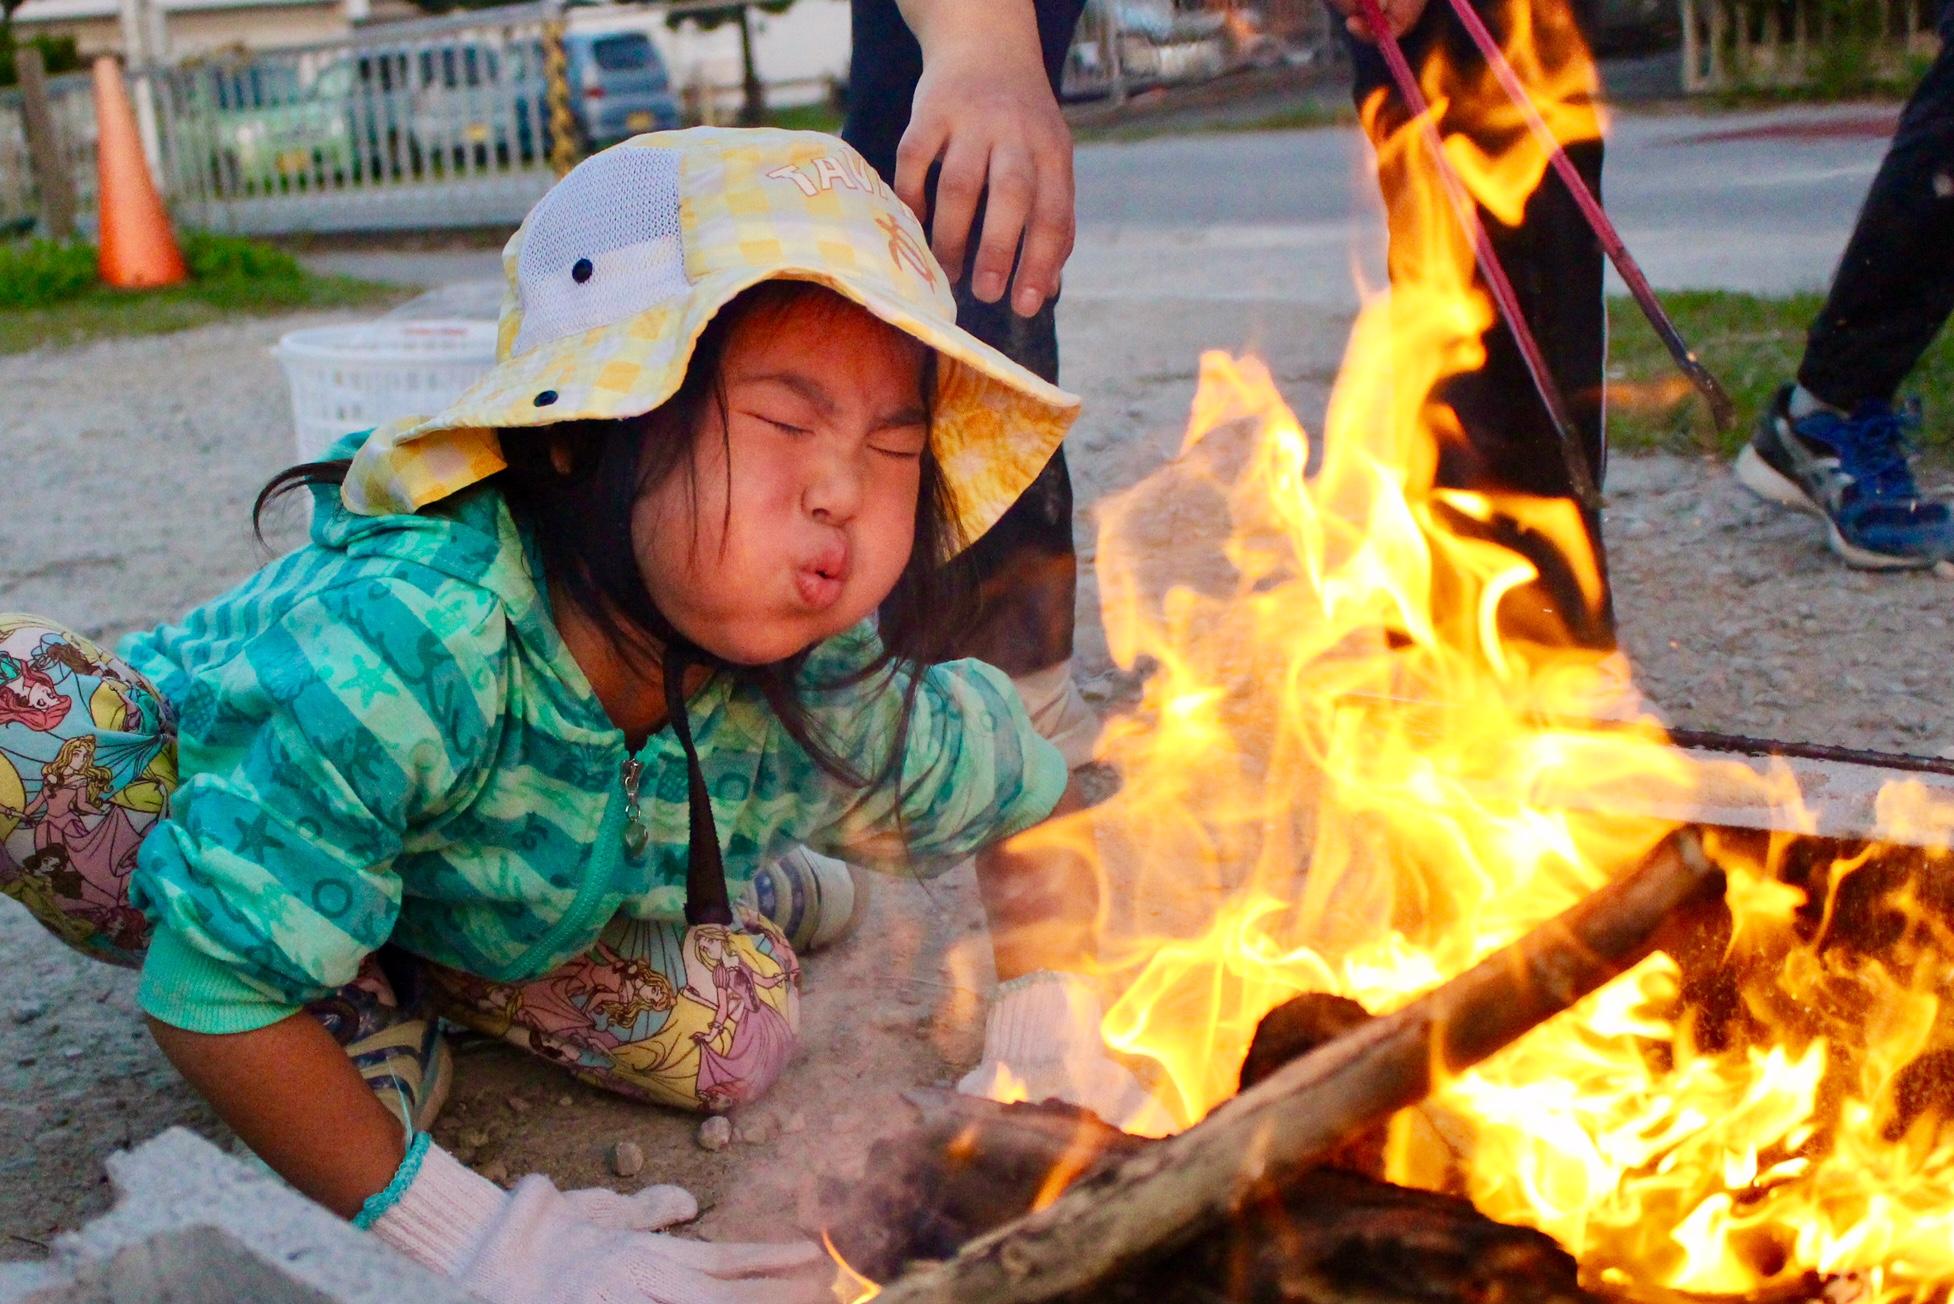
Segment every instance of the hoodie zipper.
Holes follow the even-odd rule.
[[[590,918],[601,908],[613,878],[620,847],[635,856],[649,843],[649,832],[639,820],[639,791],[645,767],[640,757],[628,755],[620,769],[623,803],[610,798],[592,846],[592,857],[573,901],[556,923],[509,968],[509,973],[534,977],[534,965],[552,958],[567,939],[589,930]]]
[[[648,842],[648,832],[640,818],[639,788],[644,768],[642,762],[635,757],[628,757],[621,766],[621,779],[626,801],[622,839],[627,852],[634,858],[642,854]]]

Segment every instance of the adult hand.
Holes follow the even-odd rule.
[[[1394,37],[1402,37],[1420,18],[1428,0],[1377,0],[1379,8]],[[1359,39],[1373,41],[1377,39],[1370,26],[1358,12],[1355,0],[1331,0],[1337,9],[1346,15],[1346,28]]]
[[[824,1298],[833,1278],[832,1266],[821,1248],[808,1242],[773,1244],[720,1244],[682,1239],[650,1231],[696,1213],[696,1202],[676,1187],[653,1187],[629,1197],[593,1191],[561,1193],[544,1177],[531,1174],[506,1193],[430,1144],[405,1192],[371,1227],[377,1236],[430,1269],[450,1277],[487,1304],[539,1304],[566,1299],[602,1301],[606,1304],[756,1304]]]
[[[998,31],[983,39],[925,39],[924,70],[915,94],[910,123],[898,147],[895,191],[914,212],[925,216],[934,251],[954,282],[962,273],[977,204],[989,188],[985,218],[971,269],[973,294],[987,303],[1000,300],[1023,239],[1010,305],[1021,316],[1031,316],[1058,291],[1061,271],[1073,247],[1076,228],[1071,136],[1046,79],[1033,26],[1028,41],[999,39]],[[932,165],[941,162],[933,212],[926,212],[925,180]],[[989,16],[989,6],[966,6]]]
[[[1100,1029],[1100,1005],[1090,988],[1078,977],[1043,969],[1003,985],[988,1017],[983,1061],[957,1083],[961,1093],[995,1099],[1041,1101],[1055,1098],[1087,1110],[1120,1129],[1142,1136],[1162,1137],[1175,1131],[1173,1118],[1106,1049]]]

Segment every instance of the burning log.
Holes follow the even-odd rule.
[[[889,1304],[933,1301],[1026,1303],[1100,1292],[1101,1285],[1288,1191],[1339,1145],[1429,1094],[1437,1074],[1457,1074],[1634,965],[1653,948],[1658,932],[1681,908],[1718,891],[1722,881],[1693,831],[1667,839],[1641,866],[1468,971],[1391,1015],[1365,1024],[1284,1066],[1181,1135],[1146,1148],[1073,1184],[1046,1207],[965,1245],[953,1258],[896,1279],[879,1297]]]
[[[1226,1225],[1146,1264],[1144,1269],[1096,1282],[1087,1294],[1096,1302],[1265,1300],[1285,1304],[1488,1304],[1601,1304],[1579,1287],[1576,1261],[1542,1233],[1488,1219],[1464,1199],[1391,1185],[1381,1179],[1381,1149],[1359,1144],[1266,1199],[1256,1200]],[[1160,1143],[1129,1135],[1059,1102],[1004,1105],[945,1092],[917,1092],[910,1097],[925,1117],[914,1133],[876,1143],[862,1181],[824,1191],[826,1207],[837,1210],[831,1240],[851,1267],[876,1279],[897,1276],[910,1262],[952,1256],[962,1244],[1039,1206],[1057,1182],[1075,1175],[1087,1180]],[[1272,1072],[1287,1049],[1309,1050],[1293,1040],[1300,1030],[1370,1017],[1340,998],[1312,994],[1296,998],[1265,1019],[1257,1048]],[[1258,1080],[1245,1065],[1245,1087]]]

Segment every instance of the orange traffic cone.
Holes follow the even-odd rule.
[[[164,206],[148,169],[135,118],[118,62],[112,56],[101,56],[93,64],[94,99],[98,128],[99,226],[99,272],[104,283],[121,288],[145,288],[172,285],[186,280],[189,272],[171,230]]]

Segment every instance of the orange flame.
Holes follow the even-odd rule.
[[[1572,504],[1432,488],[1440,444],[1464,437],[1450,411],[1428,398],[1441,379],[1479,364],[1492,313],[1414,131],[1400,125],[1378,151],[1413,194],[1389,298],[1360,315],[1330,406],[1321,462],[1259,361],[1205,354],[1187,437],[1175,461],[1099,509],[1098,571],[1109,649],[1122,668],[1147,670],[1140,704],[1105,730],[1099,756],[1119,770],[1121,789],[1091,814],[1031,832],[1096,858],[1105,877],[1101,962],[1123,992],[1104,1020],[1106,1040],[1144,1070],[1184,1126],[1233,1094],[1237,1069],[1261,1015],[1295,993],[1335,991],[1382,1013],[1477,961],[1641,859],[1709,788],[1770,810],[1779,829],[1812,827],[1789,777],[1686,761],[1642,707],[1619,657],[1518,639],[1502,628],[1502,600],[1537,578],[1532,562],[1460,527],[1504,515],[1555,541],[1594,594],[1601,580]],[[1907,874],[1871,855],[1791,874],[1792,835],[1710,840],[1729,877],[1727,933],[1688,963],[1661,952],[1395,1121],[1389,1165],[1396,1180],[1458,1186],[1492,1217],[1536,1226],[1567,1245],[1594,1279],[1740,1296],[1814,1272],[1878,1301],[1925,1299],[1954,1282],[1954,1129],[1954,1025],[1941,1004],[1954,983],[1954,866],[1945,852],[1915,858]],[[1497,149],[1451,136],[1446,152],[1490,213],[1515,222],[1547,161],[1496,91],[1432,59],[1424,75],[1436,112]],[[1565,31],[1519,15],[1509,52],[1563,139],[1596,134],[1592,66]],[[1954,813],[1911,784],[1880,794],[1881,826],[1944,846],[1954,839]],[[1383,101],[1372,100],[1366,122],[1382,131]]]
[[[882,1293],[880,1285],[858,1272],[849,1265],[834,1245],[825,1229],[822,1233],[822,1245],[837,1267],[837,1276],[832,1288],[832,1294],[837,1304],[865,1304]]]

